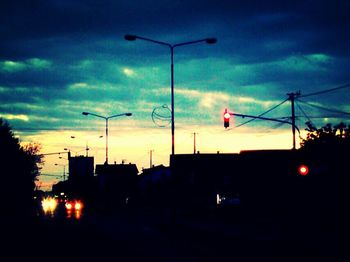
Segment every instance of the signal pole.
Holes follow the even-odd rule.
[[[276,122],[289,124],[292,126],[293,144],[292,150],[296,150],[296,145],[295,130],[297,129],[300,134],[300,129],[296,126],[295,121],[295,98],[301,95],[300,91],[299,91],[295,93],[288,93],[289,98],[288,98],[291,102],[291,109],[292,113],[291,118],[291,122],[284,120],[276,119],[272,118],[262,117],[262,115],[258,116],[249,115],[234,113],[228,112],[225,108],[224,115],[224,126],[225,128],[229,127],[229,121],[231,116],[249,117],[250,118],[254,119],[258,119],[270,121],[274,121]]]

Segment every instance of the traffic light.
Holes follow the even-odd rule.
[[[230,114],[227,110],[228,109],[225,109],[224,116],[224,127],[227,128],[229,127],[229,123],[231,115]]]
[[[302,164],[298,166],[298,173],[299,175],[304,176],[308,175],[309,171],[309,167],[306,165]]]

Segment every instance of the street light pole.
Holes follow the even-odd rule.
[[[174,47],[172,46],[170,47],[171,53],[171,129],[172,143],[172,147],[171,154],[174,155],[175,153],[175,124],[174,117],[175,119],[174,113],[175,115],[174,108]]]
[[[216,38],[208,38],[192,41],[175,44],[171,44],[166,42],[159,41],[143,37],[140,36],[128,34],[124,36],[125,40],[130,41],[134,41],[138,39],[158,44],[166,46],[170,48],[171,60],[171,123],[172,145],[172,155],[176,154],[175,153],[175,130],[174,111],[174,48],[180,46],[188,45],[193,44],[204,42],[208,44],[214,44],[218,41],[217,40]]]
[[[105,118],[106,122],[105,132],[106,136],[106,158],[105,163],[108,164],[108,118]]]
[[[88,145],[88,140],[87,139],[85,140],[86,144],[85,145],[86,157],[90,156],[89,155],[88,151],[90,150],[89,146]],[[76,136],[72,135],[71,137],[72,139],[76,139]],[[104,135],[100,135],[99,138],[102,138],[103,136]]]
[[[122,116],[132,116],[132,113],[124,113],[110,116],[106,117],[107,116],[101,116],[93,113],[87,112],[82,112],[82,114],[87,116],[88,115],[92,115],[101,118],[105,119],[105,123],[106,141],[106,157],[105,164],[108,164],[108,120],[111,118]]]

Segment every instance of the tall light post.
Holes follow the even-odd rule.
[[[140,36],[128,34],[124,36],[125,40],[130,41],[134,41],[138,39],[150,42],[169,47],[171,56],[171,123],[172,145],[172,155],[176,154],[175,153],[175,133],[174,112],[174,57],[173,59],[174,53],[174,48],[180,46],[188,45],[197,43],[204,42],[208,44],[214,44],[218,41],[217,40],[216,38],[208,38],[192,41],[179,43],[175,44],[171,44],[166,42],[159,41],[143,37]]]
[[[86,157],[88,157],[88,152],[90,149],[88,145],[88,140],[86,140],[86,145],[85,149],[86,153]],[[76,139],[76,136],[72,135],[71,137],[72,139]],[[104,135],[100,135],[99,138],[102,138],[103,136]]]
[[[93,113],[87,112],[82,112],[83,115],[90,115],[105,119],[106,139],[106,157],[105,164],[108,164],[108,120],[115,117],[124,116],[132,116],[132,113],[126,113],[118,114],[110,116],[107,117],[98,115]]]

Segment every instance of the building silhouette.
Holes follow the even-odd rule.
[[[127,164],[118,164],[108,164],[96,165],[97,185],[98,189],[98,193],[101,205],[105,205],[105,209],[109,210],[118,207],[124,207],[129,203],[130,199],[134,194],[136,189],[138,170],[136,165],[131,163]]]
[[[82,156],[71,157],[69,154],[68,160],[69,168],[68,179],[60,182],[52,186],[52,190],[55,195],[60,196],[63,192],[67,199],[78,199],[83,200],[86,206],[92,206],[95,202],[97,190],[97,180],[94,174],[94,157]]]
[[[169,191],[171,184],[171,172],[170,168],[163,165],[159,165],[157,166],[152,166],[151,168],[147,168],[143,169],[141,173],[137,178],[137,190],[135,195],[133,204],[151,207],[164,207],[168,205],[167,200],[168,199],[167,195]]]

